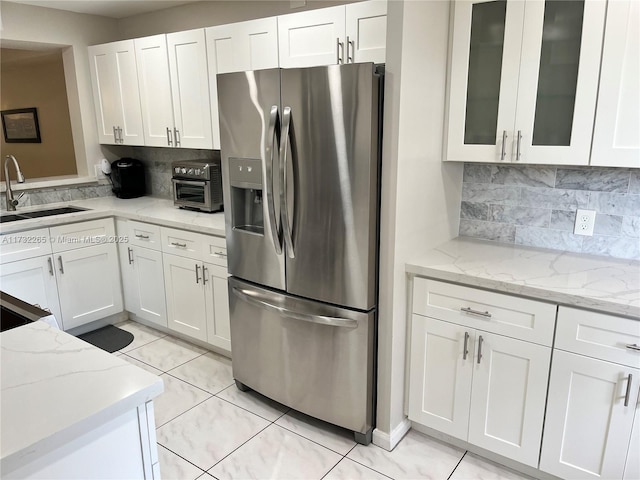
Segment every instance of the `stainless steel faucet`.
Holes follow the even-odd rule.
[[[15,211],[18,204],[18,200],[25,192],[21,193],[18,199],[14,199],[13,192],[11,188],[11,184],[9,176],[8,168],[8,164],[9,160],[12,160],[16,171],[18,183],[25,183],[25,178],[21,171],[18,163],[16,159],[13,155],[8,155],[5,157],[4,168],[4,173],[6,185],[6,193],[5,191],[7,210],[10,211]]]

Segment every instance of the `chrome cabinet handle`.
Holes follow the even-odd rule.
[[[114,143],[118,143],[118,137],[117,130],[116,126],[113,126],[113,129]]]
[[[176,147],[180,146],[181,143],[180,138],[180,133],[178,129],[176,128],[174,128],[174,132],[175,136],[174,135],[175,141],[175,145]]]
[[[128,249],[128,263],[131,264],[133,263],[133,259],[132,254],[133,252],[131,248],[129,246]]]
[[[640,346],[634,343],[635,344],[627,344],[626,347],[628,349],[636,351],[640,351]]]
[[[350,40],[351,39],[348,35],[346,39],[347,53],[347,63],[354,63],[353,54],[351,53],[350,55],[350,50],[355,50],[355,42]]]
[[[150,238],[149,236],[141,234],[135,234],[135,237],[138,238],[142,239],[147,240]]]
[[[481,336],[479,336],[478,348],[477,363],[479,364],[481,363],[482,355],[482,351],[483,337]]]
[[[463,360],[466,360],[468,353],[468,347],[469,333],[467,332],[465,332],[464,337],[463,356]]]
[[[624,405],[626,408],[629,404],[630,395],[631,391],[632,379],[632,374],[628,374],[627,383],[626,393],[625,396]]]
[[[185,248],[187,247],[187,243],[183,244],[176,242],[171,242],[171,245],[178,247]]]
[[[483,312],[476,310],[472,309],[469,307],[461,307],[460,310],[465,313],[473,315],[482,316],[482,317],[491,318],[492,314],[487,311]]]
[[[281,181],[280,190],[280,197],[281,213],[283,226],[284,242],[287,247],[287,253],[290,258],[295,258],[295,253],[292,238],[292,230],[288,212],[287,191],[287,148],[290,142],[292,149],[291,154],[293,163],[294,155],[293,146],[295,142],[293,138],[293,130],[291,126],[292,119],[291,108],[287,106],[283,112],[283,125],[281,134],[280,159],[280,177]]]
[[[227,255],[227,254],[221,251],[217,252],[214,252],[214,254],[219,256],[226,257]]]
[[[195,267],[196,283],[198,284],[200,279],[199,274],[199,270],[200,266],[197,264],[196,263]]]
[[[122,133],[122,128],[118,126],[117,130],[118,130],[119,143],[122,144],[124,143]]]
[[[279,117],[277,104],[271,107],[268,128],[268,138],[270,143],[265,143],[266,175],[267,181],[265,186],[267,198],[267,210],[272,239],[277,255],[282,255],[282,241],[277,223],[275,209],[275,198],[273,186],[274,153],[279,148],[276,144],[277,140],[277,129]]]
[[[519,161],[521,158],[521,148],[522,134],[521,130],[518,130],[517,137],[517,146],[516,157],[516,161]]]
[[[62,257],[58,255],[59,269],[62,275],[63,273],[64,275],[64,270]]]
[[[168,126],[166,129],[167,136],[167,140],[168,146],[172,146],[173,144],[172,137],[172,133],[170,128]]]
[[[202,269],[202,277],[203,285],[206,285],[207,282],[208,270],[203,264]]]
[[[344,62],[343,58],[344,56],[344,43],[340,41],[339,36],[337,39],[337,63],[339,64],[343,64]]]
[[[502,141],[501,151],[500,160],[505,160],[506,154],[506,144],[507,134],[506,130],[503,130]]]
[[[51,257],[48,257],[47,260],[48,264],[49,272],[51,276],[54,276],[53,265],[53,263]]]

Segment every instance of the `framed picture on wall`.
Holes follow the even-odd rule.
[[[41,143],[37,112],[37,108],[25,108],[21,109],[5,110],[0,112],[2,119],[2,124],[5,142],[8,143]]]

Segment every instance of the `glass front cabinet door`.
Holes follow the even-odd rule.
[[[587,165],[589,158],[597,93],[606,4],[603,0],[458,0],[454,4],[454,15],[451,54],[447,139],[447,160],[456,161]]]

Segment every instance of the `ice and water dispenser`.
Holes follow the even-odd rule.
[[[229,178],[231,189],[232,224],[234,229],[261,235],[264,235],[263,206],[263,186],[262,163],[260,159],[237,158],[229,158]]]

